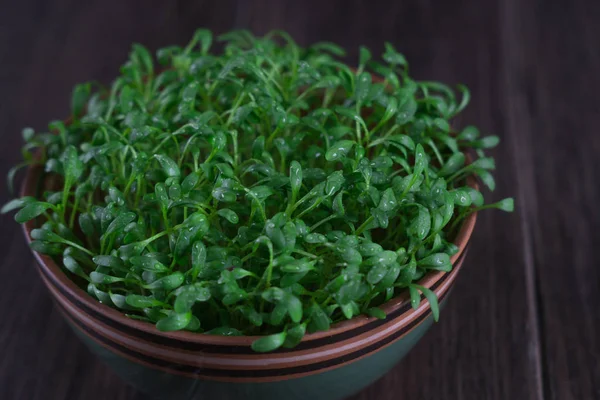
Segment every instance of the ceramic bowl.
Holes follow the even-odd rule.
[[[271,353],[259,354],[252,351],[250,345],[257,337],[228,337],[182,332],[160,332],[152,324],[128,318],[121,313],[97,301],[76,285],[50,257],[34,253],[43,280],[65,318],[78,336],[124,380],[153,397],[172,400],[213,399],[238,399],[255,400],[287,399],[334,400],[349,396],[377,380],[395,365],[417,342],[432,325],[433,319],[429,303],[424,298],[417,309],[411,308],[408,293],[403,293],[382,306],[388,317],[383,320],[362,316],[334,325],[330,331],[308,334],[296,348],[279,350]],[[476,221],[476,214],[471,214],[464,222],[455,242],[460,251],[452,257],[453,268],[451,272],[432,272],[423,277],[419,283],[435,292],[443,305],[447,298],[464,261],[467,245]],[[23,189],[23,195],[37,196],[42,185],[42,167],[31,167],[28,172]],[[30,233],[37,223],[32,221],[23,226],[26,239],[31,242]]]

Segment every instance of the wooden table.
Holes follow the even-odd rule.
[[[481,214],[466,265],[438,324],[392,372],[353,399],[600,399],[600,251],[593,247],[600,245],[600,102],[597,95],[600,90],[600,1],[467,0],[449,1],[240,1],[0,0],[0,171],[3,176],[20,157],[20,129],[26,125],[42,130],[47,121],[67,116],[71,86],[85,80],[111,81],[133,42],[141,42],[153,49],[170,44],[184,44],[198,26],[221,32],[235,28],[247,28],[260,35],[273,28],[288,29],[301,45],[327,39],[342,44],[349,52],[348,61],[356,62],[358,45],[366,44],[380,55],[384,41],[391,41],[406,55],[417,78],[467,84],[472,90],[472,103],[457,125],[476,124],[484,131],[499,134],[503,141],[494,154],[498,164],[496,192],[488,196],[489,200],[515,195],[518,210],[511,215],[493,211]],[[66,326],[42,285],[20,232],[12,217],[2,216],[0,230],[0,400],[144,399],[91,355]],[[4,185],[0,187],[0,204],[9,198]]]

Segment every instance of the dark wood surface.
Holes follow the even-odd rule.
[[[75,83],[93,79],[109,83],[128,53],[130,42],[141,42],[153,49],[166,45],[185,43],[198,26],[221,32],[236,28],[249,28],[258,35],[277,27],[287,30],[302,44],[325,40],[341,43],[349,52],[348,61],[354,61],[361,43],[380,53],[385,41],[391,41],[407,56],[417,77],[466,84],[472,89],[472,103],[458,124],[472,123],[503,138],[494,154],[498,164],[496,192],[488,198],[516,197],[517,211],[510,215],[494,211],[481,214],[466,265],[439,322],[399,365],[377,383],[352,399],[600,399],[600,253],[595,247],[600,246],[600,99],[600,2],[579,0],[331,1],[239,1],[0,0],[0,175],[20,159],[20,129],[26,125],[41,129],[49,121],[67,115],[70,90]],[[19,229],[10,216],[0,218],[0,400],[145,399],[93,357],[68,329],[42,286]],[[0,204],[10,198],[4,186],[0,184]]]

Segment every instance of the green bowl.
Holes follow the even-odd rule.
[[[73,282],[50,257],[34,253],[43,280],[69,324],[84,343],[126,381],[152,397],[173,400],[212,399],[244,399],[249,400],[294,399],[329,400],[342,399],[369,385],[385,374],[411,349],[431,326],[433,319],[429,304],[424,298],[417,309],[412,308],[406,292],[380,307],[387,313],[387,318],[382,320],[361,316],[335,325],[328,331],[309,334],[294,349],[281,349],[271,353],[259,354],[252,351],[250,345],[257,337],[227,337],[186,332],[160,332],[152,324],[128,318],[121,313],[95,300]],[[420,284],[434,291],[442,304],[447,297],[465,258],[467,245],[476,221],[476,215],[472,214],[463,224],[455,242],[460,251],[452,258],[453,268],[449,273],[433,271],[421,279]],[[28,171],[22,195],[35,196],[41,183],[42,169],[33,166]],[[34,220],[24,226],[25,237],[31,242],[30,232],[37,225]]]

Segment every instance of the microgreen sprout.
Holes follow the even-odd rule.
[[[217,37],[225,45],[221,54],[211,53],[212,33],[199,29],[188,46],[159,49],[154,57],[143,46],[135,45],[119,76],[108,89],[92,82],[79,85],[73,90],[71,119],[67,122],[52,121],[47,132],[23,131],[25,162],[16,167],[41,164],[59,187],[48,187],[38,198],[26,197],[9,202],[2,211],[17,210],[16,222],[39,221],[38,228],[31,232],[33,250],[50,255],[97,300],[134,318],[154,323],[161,332],[182,330],[219,335],[261,335],[252,348],[261,352],[297,345],[306,333],[327,330],[332,324],[362,314],[385,319],[379,306],[403,292],[409,293],[413,306],[418,307],[422,295],[428,299],[436,319],[439,313],[435,293],[416,282],[430,271],[451,271],[450,257],[459,249],[452,243],[465,216],[477,210],[491,208],[513,211],[512,198],[486,205],[480,192],[466,183],[469,176],[476,176],[493,191],[495,162],[483,152],[499,143],[496,136],[483,137],[473,125],[456,131],[449,122],[467,106],[470,92],[460,85],[457,92],[442,83],[412,80],[405,58],[387,43],[381,62],[373,60],[369,51],[362,47],[357,70],[338,60],[344,51],[332,43],[319,43],[303,49],[281,30],[258,38],[243,30]]]

